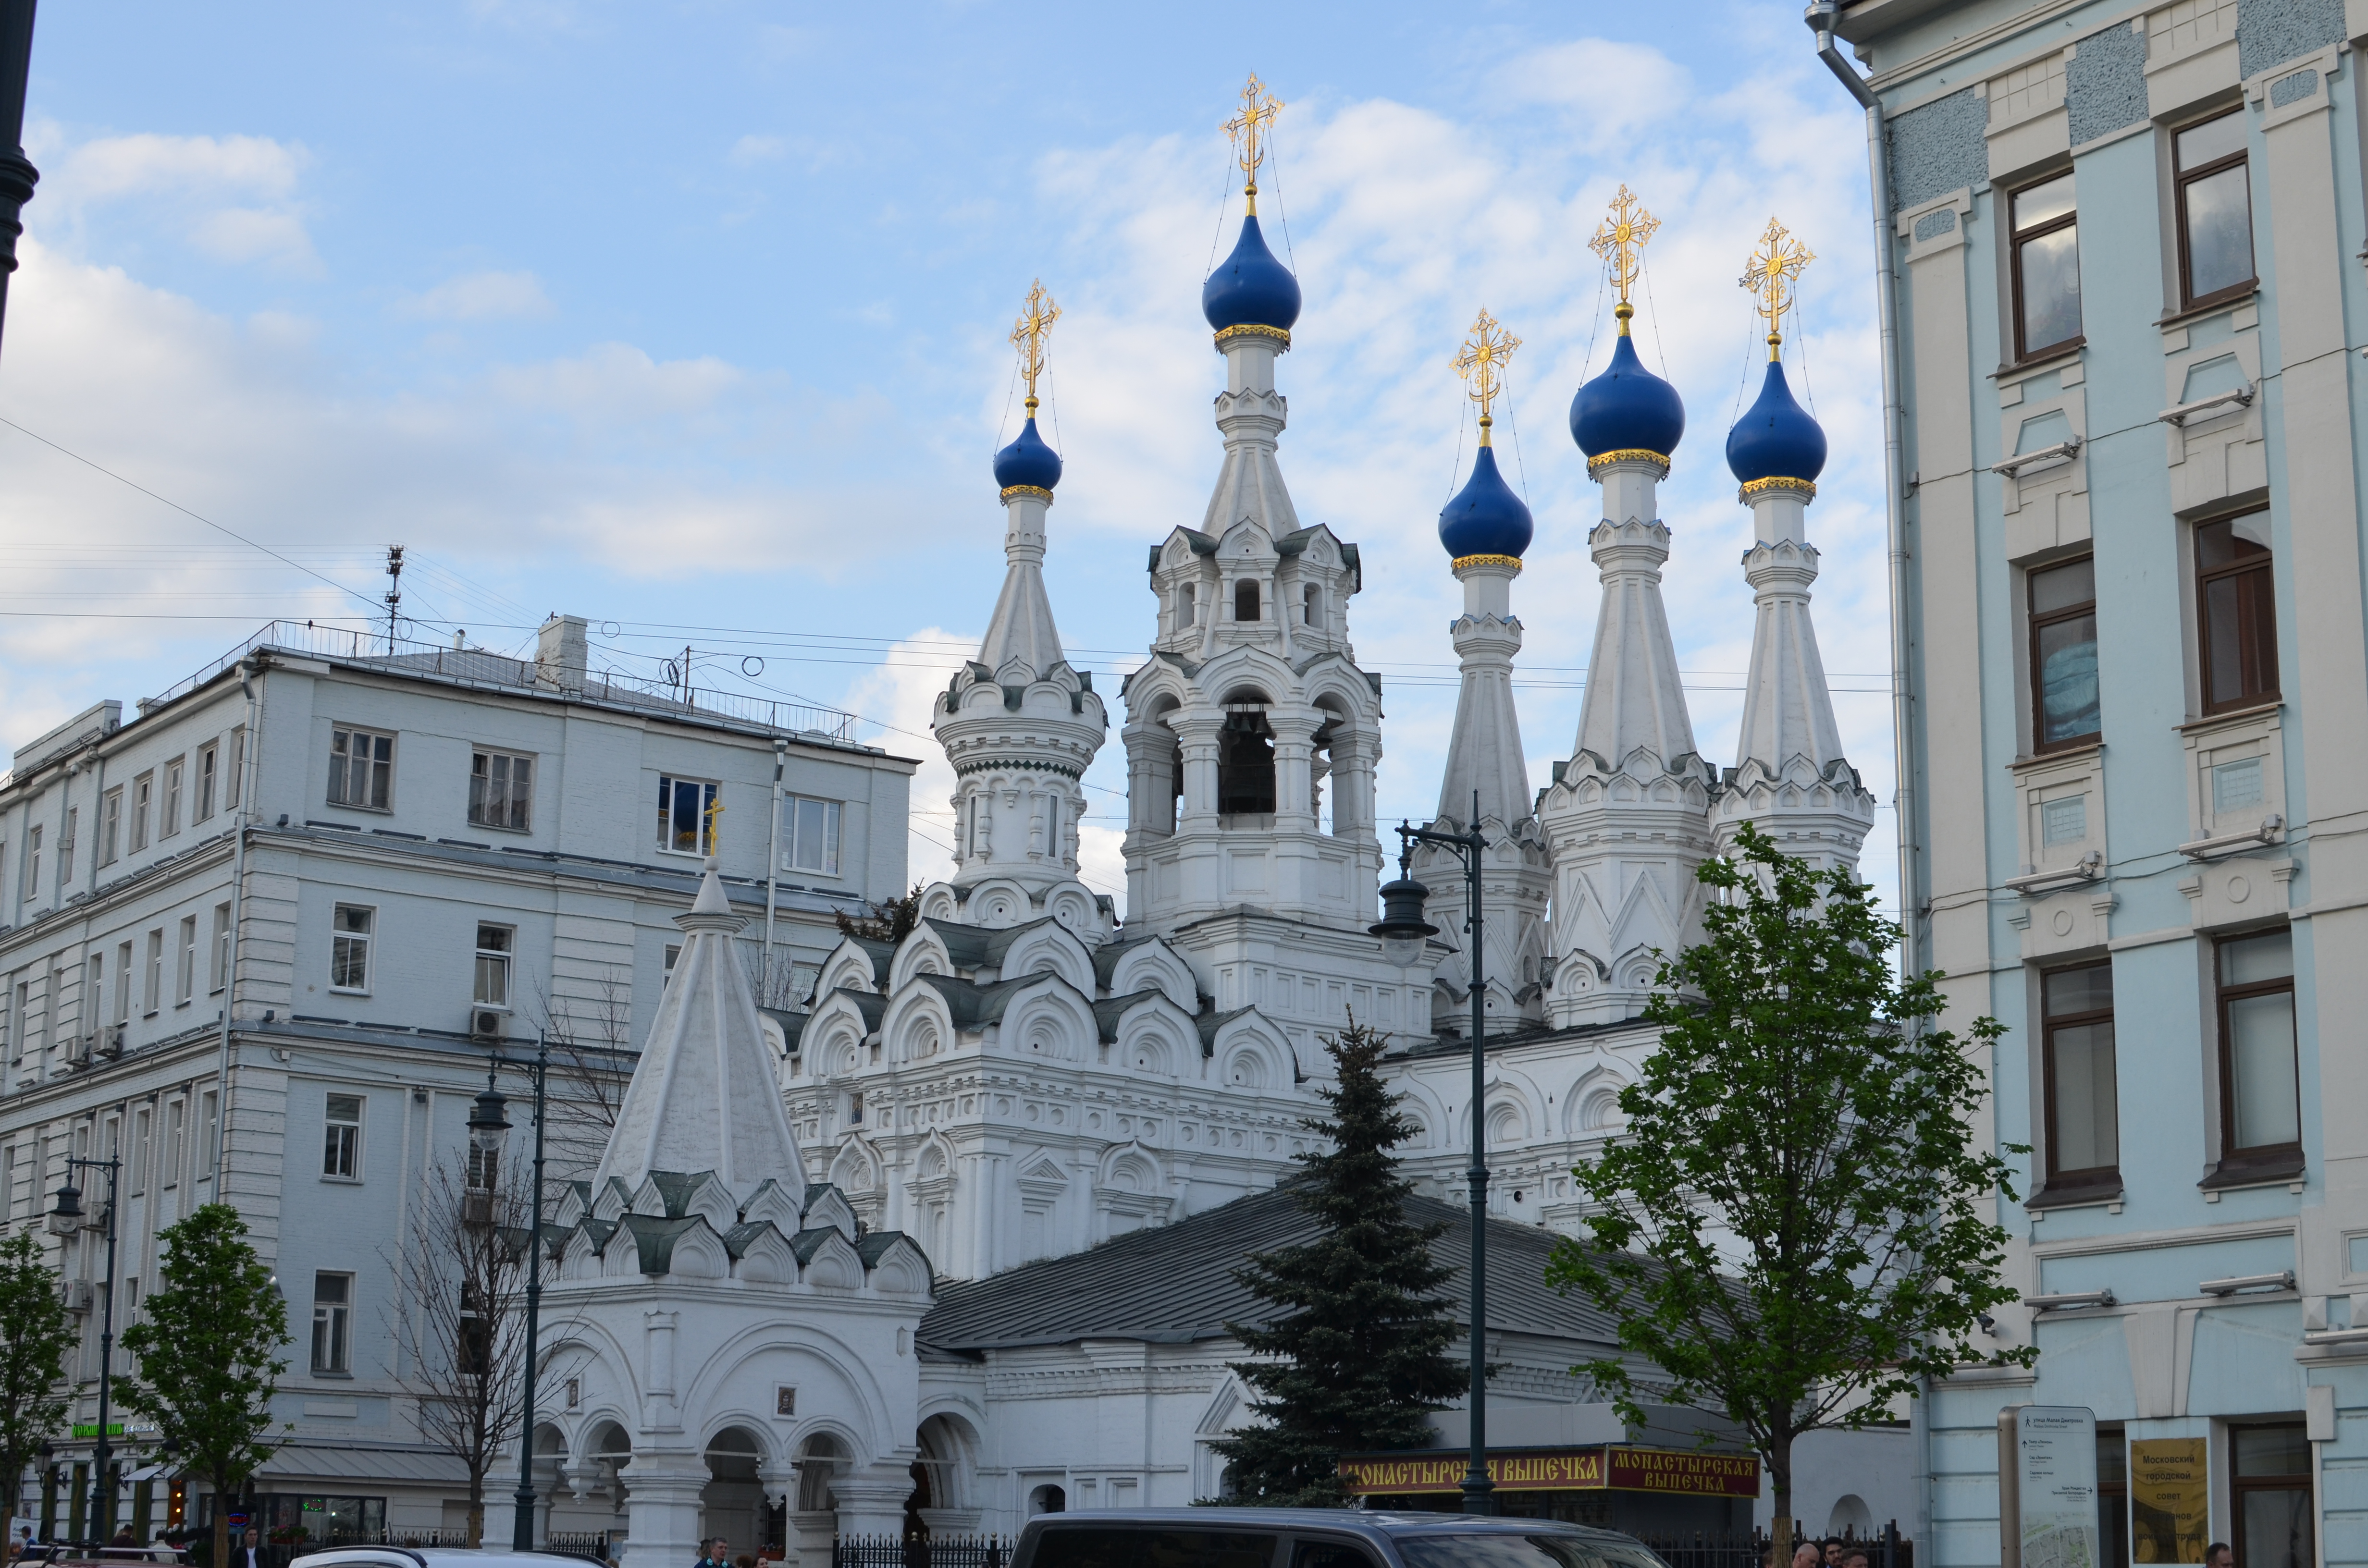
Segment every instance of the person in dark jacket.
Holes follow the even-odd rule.
[[[245,1530],[237,1542],[233,1545],[227,1568],[269,1568],[261,1551],[258,1529],[250,1526]]]
[[[729,1568],[726,1539],[722,1537],[714,1537],[701,1541],[701,1555],[693,1568]]]

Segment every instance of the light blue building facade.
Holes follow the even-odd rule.
[[[2368,1171],[2362,1032],[2368,1000],[2368,673],[2360,490],[2368,387],[2362,108],[2352,41],[2368,30],[2360,0],[1862,1],[1810,16],[1858,59],[1884,155],[1874,163],[1896,417],[1894,534],[1902,675],[1904,898],[1918,963],[1948,971],[1954,1025],[1986,1012],[2004,1021],[1986,1140],[2023,1147],[2018,1197],[1997,1205],[2022,1306],[1996,1316],[1997,1346],[2038,1347],[2035,1368],[1970,1368],[1916,1402],[1930,1561],[1943,1567],[2016,1561],[1999,1474],[2016,1405],[2085,1406],[2096,1413],[2102,1561],[2192,1562],[2226,1541],[2238,1568],[2308,1568],[2368,1560]]]

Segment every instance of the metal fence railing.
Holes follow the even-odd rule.
[[[900,1538],[890,1536],[837,1538],[833,1544],[832,1568],[1002,1568],[1008,1562],[1013,1540],[1006,1537],[982,1535]]]

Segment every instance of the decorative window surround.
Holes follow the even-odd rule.
[[[1985,85],[1989,114],[1987,136],[1990,178],[1996,180],[2070,153],[2069,127],[2066,110],[2066,53],[2061,51],[2026,62],[1988,79]]]
[[[2180,726],[2188,759],[2188,793],[2192,831],[2180,851],[2193,860],[2214,859],[2283,841],[2286,795],[2283,772],[2282,703],[2218,716]]]
[[[1999,449],[2007,455],[1988,467],[2000,477],[2008,557],[2017,561],[2090,539],[2088,476],[2085,363],[2078,357],[2059,362],[2046,371],[1999,381],[2000,423]]]
[[[2031,896],[2100,878],[2110,858],[2106,839],[2102,744],[2016,763],[2011,768],[2020,801],[2018,846],[2021,872],[2003,884]]]
[[[2267,462],[2259,395],[2262,371],[2258,304],[2248,301],[2164,329],[2166,408],[2156,417],[2163,424],[2173,512],[2186,514],[2267,486]]]

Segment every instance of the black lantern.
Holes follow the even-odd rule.
[[[1437,934],[1438,928],[1423,920],[1428,888],[1403,873],[1400,878],[1381,888],[1384,918],[1369,927],[1369,933],[1382,939],[1385,960],[1399,968],[1408,968],[1420,961],[1428,937]]]
[[[56,1192],[53,1207],[48,1215],[49,1228],[52,1233],[62,1236],[70,1235],[81,1228],[85,1218],[79,1188],[70,1180]]]
[[[473,1108],[467,1125],[472,1148],[482,1154],[491,1154],[499,1151],[511,1126],[506,1119],[506,1097],[494,1086],[490,1073],[488,1085],[474,1097]]]

